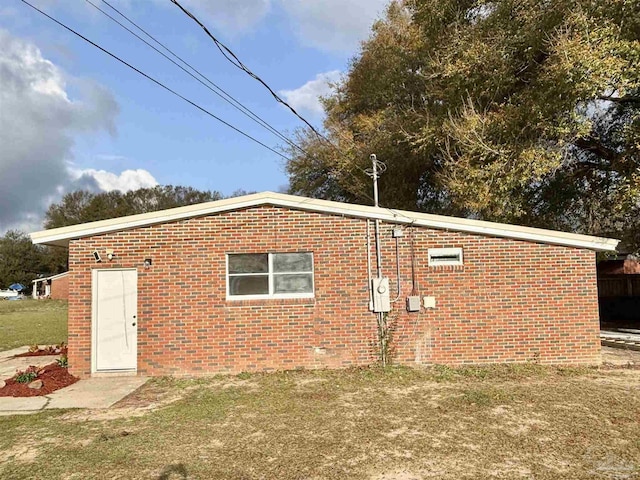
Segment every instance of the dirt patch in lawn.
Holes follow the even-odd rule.
[[[603,369],[614,369],[622,367],[632,369],[640,369],[640,351],[631,350],[622,348],[616,348],[603,346],[601,351],[602,353]]]
[[[301,478],[334,480],[503,479],[570,480],[640,478],[640,371],[623,369],[619,371],[515,366],[507,368],[443,369],[428,370],[403,368],[275,373],[201,379],[155,378],[108,410],[47,411],[33,416],[4,417],[0,442],[0,478],[125,478],[133,480],[153,478],[217,478],[297,480]],[[21,459],[29,459],[27,472]],[[32,447],[35,451],[21,450],[23,445]]]
[[[71,375],[66,368],[61,367],[55,362],[37,370],[37,377],[32,381],[41,380],[42,384],[41,388],[30,388],[28,383],[20,383],[13,377],[9,379],[5,380],[6,384],[0,391],[0,397],[24,397],[43,396],[70,385],[78,381],[79,379]]]
[[[151,412],[172,404],[182,399],[195,389],[202,388],[202,385],[196,384],[190,385],[181,380],[166,378],[156,378],[149,381],[135,391],[113,405],[109,409],[97,410],[74,410],[64,414],[63,419],[71,421],[106,421],[127,418],[141,417]]]
[[[168,377],[152,378],[142,386],[113,405],[110,410],[126,409],[137,410],[153,410],[173,403],[182,399],[190,393],[195,390],[203,387],[202,382],[193,382]]]
[[[5,451],[0,452],[0,462],[16,461],[24,463],[28,463],[32,462],[37,458],[38,454],[38,449],[31,446],[25,445],[18,445]]]

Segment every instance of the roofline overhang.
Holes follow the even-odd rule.
[[[176,221],[265,205],[350,217],[384,221],[404,225],[410,225],[496,237],[588,249],[596,251],[615,251],[620,240],[522,226],[392,209],[308,198],[271,192],[264,192],[239,197],[159,211],[34,232],[30,234],[33,243],[60,246],[68,246],[70,240]]]
[[[32,283],[35,283],[45,281],[58,279],[68,275],[70,271],[67,271],[62,273],[46,277],[39,278],[32,280]]]

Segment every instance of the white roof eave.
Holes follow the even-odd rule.
[[[393,223],[411,225],[513,239],[588,249],[596,251],[615,251],[619,240],[528,227],[437,215],[314,199],[270,192],[255,194],[166,210],[35,232],[31,234],[32,241],[37,244],[68,246],[69,240],[191,218],[264,205],[268,205],[315,212],[361,218],[382,220]]]
[[[44,281],[53,280],[64,277],[65,276],[69,274],[69,271],[46,277],[39,278],[32,281],[32,283],[40,282]]]

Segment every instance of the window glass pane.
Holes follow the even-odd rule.
[[[274,277],[274,287],[275,293],[313,293],[313,283],[312,274],[276,274]]]
[[[229,276],[229,291],[230,295],[250,295],[269,294],[268,275],[249,275],[247,276]]]
[[[313,262],[311,253],[288,253],[284,254],[273,254],[273,266],[274,272],[308,272],[312,271],[312,264]]]
[[[229,270],[229,274],[248,273],[268,273],[268,254],[234,254],[228,256]]]

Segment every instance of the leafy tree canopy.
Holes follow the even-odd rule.
[[[13,230],[6,233],[3,237],[0,237],[0,288],[5,289],[10,285],[14,283],[20,283],[28,289],[31,289],[31,283],[45,267],[46,262],[42,249],[32,244],[31,240],[25,233]]]
[[[472,217],[623,238],[627,249],[640,249],[640,19],[640,2],[621,0],[404,0],[391,3],[384,18],[375,24],[371,35],[332,95],[324,99],[326,113],[325,130],[331,144],[307,131],[298,131],[297,140],[306,153],[292,149],[287,167],[292,192],[317,197],[370,203],[370,180],[362,173],[372,152],[389,167],[380,180],[381,201],[385,206]]]
[[[169,185],[135,190],[124,193],[117,191],[105,192],[96,194],[86,191],[77,191],[65,195],[60,202],[50,206],[45,216],[45,228],[54,228],[100,220],[166,209],[221,199],[220,193],[215,191],[200,191],[191,187],[173,186]]]
[[[117,191],[94,193],[87,191],[77,191],[66,194],[59,203],[52,204],[45,215],[44,228],[54,228],[123,216],[149,212],[221,199],[222,197],[218,191],[201,191],[191,187],[175,186],[168,185],[134,190],[124,193]],[[45,261],[41,271],[45,273],[60,273],[67,270],[68,258],[67,249],[58,247],[44,247],[43,252]]]
[[[50,206],[45,216],[44,228],[54,228],[117,217],[166,209],[221,199],[220,193],[213,191],[200,191],[190,187],[174,186],[158,186],[151,188],[145,188],[123,193],[116,191],[100,193],[93,193],[86,191],[77,191],[65,195],[60,202]],[[67,249],[58,247],[44,247],[33,245],[26,232],[9,231],[0,240],[0,288],[5,288],[12,283],[18,282],[30,288],[32,280],[44,274],[57,274],[67,270],[68,258]],[[231,195],[236,196],[247,193],[239,190]]]

